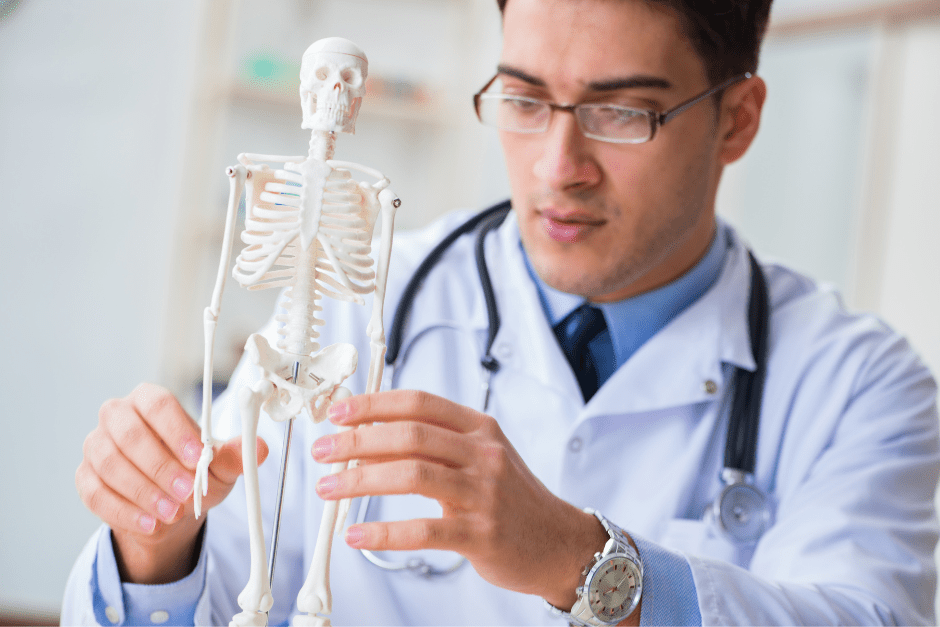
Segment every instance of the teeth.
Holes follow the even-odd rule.
[[[322,117],[335,124],[341,124],[348,116],[348,109],[346,105],[341,103],[337,103],[335,104],[324,104],[324,106],[317,111]]]

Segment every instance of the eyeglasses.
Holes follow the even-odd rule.
[[[752,73],[748,72],[729,79],[684,102],[664,112],[602,103],[589,103],[564,105],[537,99],[501,93],[486,93],[500,75],[496,75],[473,97],[477,116],[483,124],[507,131],[531,134],[544,132],[548,130],[553,110],[567,111],[574,114],[580,129],[586,137],[606,142],[637,144],[652,140],[658,128],[680,113],[715,93],[751,77]]]

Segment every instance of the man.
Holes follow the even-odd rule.
[[[564,624],[571,610],[586,624],[601,624],[584,607],[627,624],[926,623],[933,621],[936,527],[932,502],[940,460],[934,382],[904,342],[877,320],[844,312],[836,297],[783,267],[764,264],[772,313],[754,483],[770,500],[769,526],[755,542],[734,541],[701,517],[717,496],[734,370],[753,371],[756,365],[747,320],[752,269],[737,233],[715,219],[714,202],[722,168],[743,155],[757,132],[766,86],[753,72],[770,3],[731,1],[699,10],[692,2],[629,0],[509,0],[504,10],[504,45],[497,77],[477,104],[482,120],[499,125],[512,189],[513,213],[485,244],[502,322],[494,348],[501,361],[486,414],[458,403],[479,355],[475,342],[421,340],[455,326],[486,337],[470,238],[461,239],[425,284],[407,330],[411,353],[393,391],[352,398],[331,408],[332,423],[363,428],[340,433],[307,424],[288,481],[271,623],[286,621],[312,551],[323,500],[381,494],[381,519],[351,525],[334,551],[332,573],[335,624]],[[142,385],[126,399],[105,404],[76,481],[85,503],[111,526],[91,541],[72,574],[63,621],[117,623],[151,616],[201,622],[228,621],[247,570],[243,507],[237,490],[203,521],[192,519],[191,473],[199,454],[199,430],[165,391]],[[445,550],[464,555],[471,565],[434,580],[375,568],[357,552]],[[391,312],[420,260],[454,224],[449,218],[422,233],[398,238],[389,286]],[[604,314],[589,358],[568,367],[560,347],[585,298]],[[222,445],[214,461],[207,507],[221,504],[240,472],[239,443]],[[361,333],[365,317],[353,307],[328,303],[325,345]],[[582,594],[586,567],[610,538],[621,538],[619,570]],[[441,505],[438,517],[421,514],[421,506],[389,495],[419,494]],[[362,467],[330,476],[326,463],[362,458]],[[276,467],[262,465],[262,484],[272,496]],[[688,102],[665,119],[633,110],[666,111]],[[256,375],[241,367],[233,386]]]

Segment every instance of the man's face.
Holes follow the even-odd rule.
[[[654,140],[640,144],[613,144],[583,137],[572,113],[555,111],[548,131],[537,135],[500,131],[522,240],[534,269],[551,287],[599,302],[618,300],[661,286],[685,272],[705,253],[714,231],[714,199],[721,167],[718,155],[716,110],[710,98],[681,113],[657,130]],[[504,91],[561,103],[605,102],[663,111],[710,88],[701,59],[682,35],[677,17],[667,10],[650,7],[637,0],[510,0],[504,13],[504,45],[500,65]]]

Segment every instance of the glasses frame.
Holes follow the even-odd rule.
[[[540,99],[501,93],[490,94],[485,92],[502,74],[498,72],[473,96],[474,108],[478,119],[484,124],[480,111],[480,104],[482,99],[519,100],[548,106],[550,112],[544,128],[528,130],[500,129],[524,134],[544,133],[549,128],[553,111],[565,111],[573,114],[582,133],[587,137],[605,142],[638,144],[650,141],[655,137],[657,129],[674,117],[710,96],[729,87],[752,77],[752,72],[746,72],[728,79],[687,100],[668,110],[662,111],[610,104],[587,103],[569,104],[562,104]],[[650,124],[650,133],[646,139],[638,140],[610,138],[593,134],[586,131],[578,114],[579,109],[599,106],[615,108],[645,114]]]

